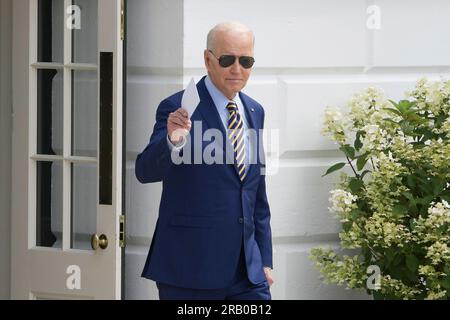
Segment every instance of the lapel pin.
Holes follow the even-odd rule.
[[[254,112],[254,108],[251,108],[251,111]]]

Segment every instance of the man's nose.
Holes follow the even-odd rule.
[[[231,70],[229,70],[233,73],[239,73],[241,71],[241,67],[239,63],[239,59],[237,57],[235,61],[231,66]]]

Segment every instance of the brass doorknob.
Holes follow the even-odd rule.
[[[91,245],[92,249],[97,250],[98,248],[105,249],[107,248],[108,244],[108,240],[106,236],[107,235],[101,234],[99,237],[97,234],[93,234],[91,238]]]

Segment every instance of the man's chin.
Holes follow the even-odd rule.
[[[230,92],[237,93],[241,91],[243,87],[244,86],[232,86],[228,88],[229,93]]]
[[[244,85],[244,81],[242,80],[233,80],[229,79],[231,80],[226,80],[226,82],[230,88],[236,89],[234,88],[239,88],[240,91]]]

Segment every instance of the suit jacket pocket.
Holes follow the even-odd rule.
[[[179,227],[202,228],[211,228],[219,224],[222,219],[220,217],[206,216],[195,216],[177,215],[173,215],[170,220],[170,225]]]

